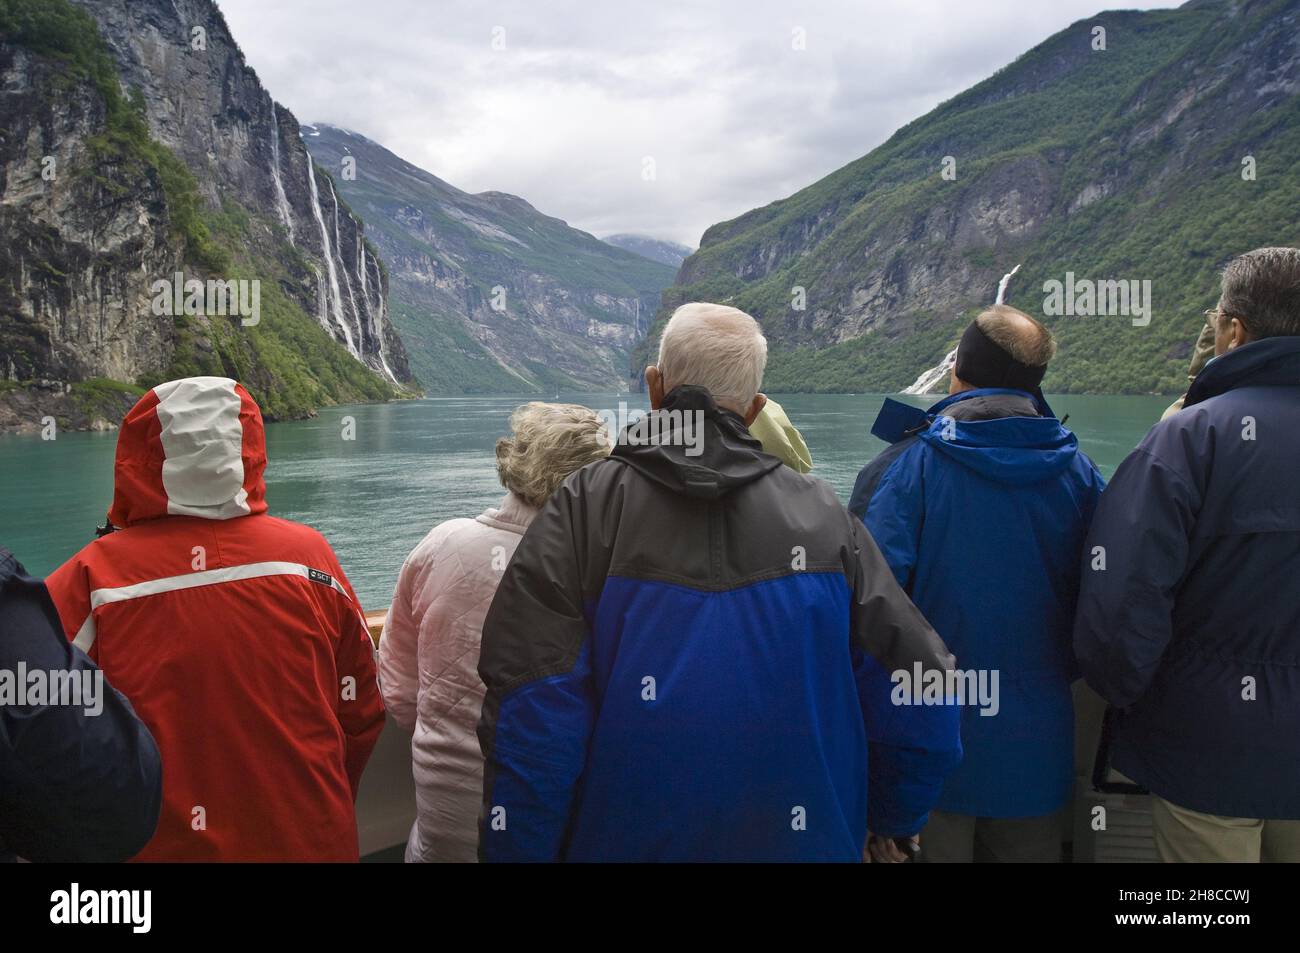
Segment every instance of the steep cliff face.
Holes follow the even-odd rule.
[[[674,269],[609,245],[533,208],[524,199],[498,192],[468,194],[405,161],[363,136],[326,125],[304,128],[304,140],[318,162],[333,175],[344,198],[362,214],[392,276],[394,320],[409,348],[413,370],[430,393],[533,391],[549,393],[557,389],[622,389],[628,385],[628,355],[642,337],[659,304],[659,291],[672,282]]]
[[[409,378],[402,345],[385,318],[385,278],[373,250],[365,246],[362,224],[339,202],[333,182],[314,168],[293,114],[275,104],[245,60],[212,0],[73,0],[94,15],[116,59],[123,84],[141,91],[152,136],[183,159],[195,176],[201,193],[212,208],[232,200],[249,210],[272,210],[287,239],[308,261],[311,278],[292,290],[294,297],[358,359],[395,382]]]
[[[1190,344],[1217,292],[1217,270],[1233,255],[1262,244],[1297,244],[1300,197],[1300,30],[1300,3],[1295,0],[1200,0],[1173,11],[1100,13],[1053,36],[998,73],[906,126],[873,152],[790,197],[707,230],[700,251],[685,261],[658,318],[682,300],[724,299],[759,316],[774,347],[766,386],[773,390],[895,390],[944,357],[973,312],[992,301],[1000,276],[1021,263],[1007,302],[1046,319],[1062,345],[1045,386],[1058,391],[1149,392],[1182,389]],[[1045,284],[1069,274],[1090,280],[1151,281],[1150,319],[1143,324],[1127,315],[1045,316]]]
[[[97,377],[132,380],[139,375],[164,372],[172,353],[171,319],[150,313],[152,276],[170,274],[182,267],[182,248],[170,234],[164,190],[156,174],[126,175],[107,165],[96,143],[107,127],[105,99],[89,78],[67,84],[63,67],[22,47],[0,41],[0,240],[0,379],[76,381]]]
[[[392,397],[412,381],[403,346],[387,313],[387,276],[359,221],[337,196],[332,180],[312,163],[292,114],[275,104],[249,69],[212,0],[0,0],[0,217],[9,240],[0,252],[0,379],[73,383],[102,377],[147,386],[171,375],[225,373],[248,382],[271,417],[302,416],[324,402]],[[252,321],[213,310],[211,293],[194,309],[172,308],[157,283],[195,280],[256,286],[259,311]]]

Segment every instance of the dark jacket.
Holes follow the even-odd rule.
[[[670,394],[658,419],[699,411],[703,419],[701,455],[673,442],[682,432],[656,445],[630,445],[626,432],[611,456],[571,475],[534,520],[510,563],[485,621],[479,671],[488,689],[478,733],[486,759],[484,819],[479,850],[487,860],[810,860],[859,861],[867,831],[900,836],[917,832],[960,748],[953,713],[892,706],[889,673],[921,663],[927,670],[951,668],[951,655],[896,583],[867,532],[840,505],[828,485],[783,466],[750,436],[738,416],[717,408],[705,390],[682,386]]]
[[[957,668],[983,679],[997,697],[965,701],[961,708],[963,762],[946,781],[937,809],[982,817],[1040,816],[1058,810],[1070,796],[1073,774],[1073,711],[1070,683],[1076,676],[1070,641],[1076,605],[1078,571],[1086,531],[1104,484],[1097,469],[1040,398],[1021,391],[986,388],[951,396],[924,411],[889,401],[874,432],[896,442],[861,472],[849,506],[866,524],[899,581],[956,656]]]
[[[126,699],[101,680],[98,689],[103,711],[87,714],[88,704],[31,704],[32,696],[17,697],[17,677],[25,672],[29,689],[35,690],[34,672],[46,681],[50,672],[69,673],[87,688],[83,675],[103,679],[94,663],[63,636],[59,618],[42,581],[29,576],[8,551],[0,548],[0,723],[0,859],[12,860],[14,854],[32,861],[124,861],[139,851],[154,833],[161,800],[161,764],[155,742]]]
[[[1113,767],[1171,802],[1196,811],[1243,818],[1300,819],[1300,479],[1300,337],[1280,337],[1250,343],[1210,362],[1191,385],[1184,409],[1156,425],[1119,468],[1102,499],[1089,539],[1075,634],[1076,651],[1088,682],[1122,712],[1115,725]]]

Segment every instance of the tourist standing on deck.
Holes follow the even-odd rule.
[[[355,596],[326,541],[311,528],[268,516],[263,476],[266,456],[261,412],[247,391],[231,379],[199,376],[162,384],[147,392],[127,415],[118,435],[111,531],[82,549],[46,580],[67,636],[99,663],[109,681],[127,696],[156,739],[163,758],[163,807],[157,830],[138,860],[358,860],[355,802],[357,784],[384,722],[370,638]]]
[[[948,711],[899,708],[890,703],[890,672],[914,667],[941,674],[952,668],[951,654],[898,586],[868,534],[822,482],[782,465],[746,429],[756,414],[767,345],[755,320],[735,308],[693,303],[677,309],[663,332],[657,365],[646,370],[652,412],[623,431],[609,459],[587,466],[567,479],[536,516],[510,564],[485,621],[479,671],[488,688],[479,733],[486,759],[480,850],[486,859],[543,861],[860,860],[871,824],[880,853],[902,856],[890,838],[915,836],[959,750],[956,719]]]
[[[485,690],[477,671],[483,620],[504,570],[538,509],[570,473],[609,454],[610,436],[598,414],[582,406],[533,402],[518,408],[511,417],[511,437],[499,439],[496,450],[498,476],[507,493],[498,505],[473,519],[453,519],[436,526],[414,549],[403,563],[379,645],[379,670],[387,712],[406,731],[413,732],[412,755],[418,815],[410,833],[405,857],[408,862],[472,862],[477,859],[478,815],[482,794],[483,759],[475,732]]]
[[[1061,860],[1062,808],[1070,799],[1073,776],[1073,710],[1070,684],[1076,676],[1070,645],[1084,536],[1104,483],[1098,471],[1043,401],[1039,387],[1055,348],[1050,332],[1032,317],[1000,303],[983,312],[966,330],[958,347],[949,397],[924,411],[890,401],[872,432],[894,444],[861,471],[849,508],[863,519],[903,587],[956,655],[959,669],[991,688],[990,697],[966,698],[961,709],[963,760],[947,781],[921,840],[921,860],[941,862],[1002,861],[1055,862]]]
[[[129,859],[142,848],[156,830],[161,792],[161,764],[156,744],[125,698],[109,685],[94,662],[64,637],[58,616],[43,582],[30,576],[6,549],[0,546],[0,862],[15,860],[15,855],[34,862],[117,862]]]
[[[1192,382],[1183,409],[1157,424],[1118,470],[1101,501],[1089,540],[1074,640],[1087,681],[1120,712],[1114,730],[1113,767],[1152,792],[1156,848],[1164,861],[1300,861],[1300,601],[1295,591],[1300,559],[1300,249],[1263,247],[1231,261],[1224,273],[1214,321],[1216,355]]]

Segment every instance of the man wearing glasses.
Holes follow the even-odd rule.
[[[1220,304],[1210,315],[1215,358],[1197,375],[1186,396],[1184,409],[1157,424],[1117,471],[1101,500],[1089,534],[1075,629],[1075,650],[1088,682],[1118,710],[1112,761],[1115,768],[1152,792],[1156,847],[1163,861],[1300,861],[1300,601],[1294,591],[1300,571],[1300,384],[1300,249],[1263,247],[1233,260],[1224,271]]]

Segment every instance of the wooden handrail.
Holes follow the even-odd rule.
[[[388,613],[388,609],[366,612],[364,616],[372,640],[377,647],[379,643],[385,621]]]

